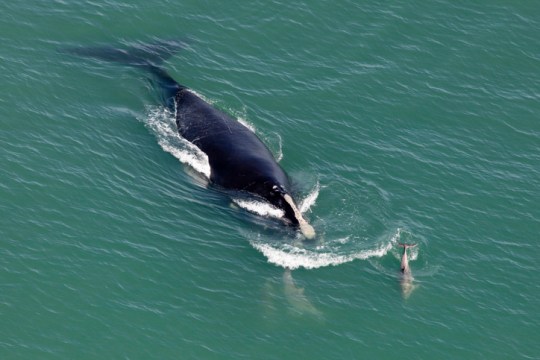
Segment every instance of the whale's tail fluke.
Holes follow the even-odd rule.
[[[61,48],[60,52],[77,56],[95,59],[129,66],[142,69],[148,72],[152,75],[158,86],[162,91],[162,101],[170,110],[174,110],[174,97],[177,92],[185,87],[174,80],[162,67],[163,63],[177,52],[189,46],[188,43],[182,40],[155,40],[147,43],[141,42],[126,43],[115,46],[110,45],[96,46],[80,46]]]
[[[402,247],[406,250],[407,248],[411,248],[417,246],[417,244],[412,244],[402,243],[397,244],[401,247]]]

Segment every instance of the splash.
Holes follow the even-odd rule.
[[[251,241],[252,246],[266,257],[269,263],[288,269],[293,270],[300,268],[311,269],[332,266],[336,266],[358,260],[365,260],[371,258],[379,258],[385,256],[395,245],[399,241],[401,230],[398,228],[395,234],[387,241],[372,249],[348,250],[344,250],[344,248],[349,249],[351,244],[350,237],[339,238],[328,242],[313,249],[309,249],[299,244],[287,244],[271,242],[267,242],[260,240]]]
[[[210,179],[211,171],[207,156],[197,147],[180,136],[178,132],[173,114],[165,108],[159,107],[149,107],[147,110],[147,116],[142,120],[148,129],[153,133],[162,149],[171,154],[184,164],[188,165],[208,179]]]
[[[315,203],[319,195],[320,190],[320,186],[319,182],[317,182],[313,190],[300,202],[299,209],[301,213],[305,213],[310,210],[310,209]]]
[[[300,268],[313,269],[330,266],[336,266],[356,260],[363,260],[374,257],[381,257],[385,255],[392,246],[389,242],[375,249],[367,250],[362,250],[351,254],[341,255],[331,251],[327,252],[319,252],[315,250],[310,250],[292,245],[284,245],[280,247],[276,247],[269,244],[259,243],[252,243],[255,249],[261,252],[268,260],[268,262],[284,268],[294,270]]]
[[[399,228],[393,238],[394,240],[394,246],[401,242],[406,243],[417,243],[417,239],[414,239],[413,235],[409,231]],[[408,253],[408,258],[409,262],[414,261],[418,259],[419,251],[418,245],[413,247],[409,247],[407,251]],[[401,259],[402,255],[401,247],[396,247],[393,253],[397,259]]]
[[[284,216],[284,211],[273,206],[269,203],[263,201],[253,200],[247,200],[243,199],[233,198],[233,202],[242,208],[251,212],[259,215],[264,217],[281,218]]]
[[[399,242],[401,238],[402,230],[401,228],[397,228],[396,233],[391,237],[390,242],[390,246],[393,246]]]
[[[251,131],[251,132],[256,133],[256,130],[254,126],[246,120],[245,119],[241,117],[237,117],[238,122],[239,122],[244,126]]]
[[[141,119],[148,129],[153,133],[162,149],[175,157],[181,162],[191,167],[195,170],[209,179],[211,174],[211,169],[209,164],[207,155],[196,146],[183,138],[178,133],[174,114],[165,108],[154,106],[147,106],[146,116]],[[257,132],[255,127],[240,115],[235,117],[241,124],[254,133]],[[189,90],[210,104],[215,102],[192,90]],[[281,137],[280,140],[278,156],[282,157],[281,148]]]
[[[282,140],[281,136],[277,133],[275,133],[278,139],[278,149],[276,157],[276,161],[279,162],[283,159],[283,155]]]
[[[267,202],[261,200],[255,199],[235,198],[233,197],[232,201],[237,205],[246,210],[261,216],[279,219],[284,216],[284,211],[275,207],[271,204]],[[303,214],[309,210],[314,204],[319,194],[320,188],[319,182],[315,187],[300,203],[301,204],[298,210]]]
[[[276,132],[274,132],[275,137],[276,137],[274,141],[267,141],[273,144],[276,142],[277,142],[277,149],[273,149],[272,151],[276,160],[278,163],[282,160],[284,155],[283,156],[282,140],[281,136]],[[274,147],[276,146],[272,146],[272,148]]]

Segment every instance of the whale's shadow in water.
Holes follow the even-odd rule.
[[[262,289],[262,301],[264,308],[264,313],[267,318],[272,319],[278,314],[282,312],[283,304],[286,313],[298,318],[311,319],[322,323],[325,319],[323,312],[318,309],[306,294],[304,287],[299,287],[293,278],[291,269],[285,269],[282,276],[280,283],[274,278],[267,280]]]

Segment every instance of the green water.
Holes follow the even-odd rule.
[[[0,72],[2,82],[0,144],[0,359],[540,359],[540,284],[538,277],[540,218],[540,39],[540,3],[532,1],[265,2],[240,3],[187,1],[29,1],[0,3]],[[310,244],[271,216],[258,216],[264,204],[245,206],[207,184],[199,172],[204,162],[175,134],[172,116],[160,107],[146,73],[114,64],[71,57],[57,51],[65,47],[104,44],[126,45],[158,39],[187,39],[190,45],[164,64],[170,74],[220,108],[247,123],[267,143],[295,184],[295,194],[319,236]],[[405,295],[400,287],[400,241],[419,244],[410,251],[414,290]]]

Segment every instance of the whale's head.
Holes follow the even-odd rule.
[[[268,195],[267,199],[269,200],[271,204],[280,209],[284,211],[284,217],[294,225],[297,226],[299,225],[299,220],[296,214],[295,209],[296,205],[285,200],[285,196],[287,195],[290,197],[289,193],[280,185],[273,184],[269,184]]]
[[[298,226],[305,237],[311,239],[315,236],[315,232],[312,226],[308,224],[297,207],[294,201],[288,192],[281,185],[271,184],[271,188],[269,190],[267,198],[274,206],[284,211],[285,218],[291,222],[294,226]]]

